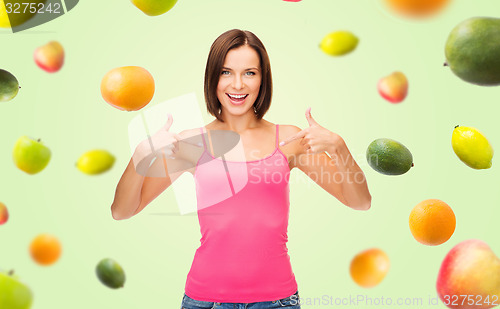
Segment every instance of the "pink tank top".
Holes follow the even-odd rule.
[[[203,138],[205,150],[199,160],[194,175],[197,197],[199,222],[202,236],[200,245],[196,251],[185,285],[185,294],[194,299],[199,301],[245,303],[277,300],[294,294],[298,288],[291,265],[286,244],[288,240],[287,231],[289,215],[289,178],[290,172],[287,158],[278,147],[278,125],[276,125],[276,147],[273,153],[262,159],[244,162],[222,160],[211,155]],[[204,134],[203,128],[199,129]]]

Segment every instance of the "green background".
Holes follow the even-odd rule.
[[[180,308],[185,280],[201,236],[196,215],[179,216],[173,190],[168,189],[139,214],[127,220],[115,221],[109,212],[116,186],[130,158],[127,132],[128,122],[140,112],[123,112],[108,105],[100,96],[100,81],[106,72],[118,66],[137,65],[146,68],[155,77],[156,91],[150,106],[190,92],[196,93],[206,124],[212,120],[203,106],[203,76],[209,48],[214,39],[226,30],[238,28],[252,31],[264,42],[270,56],[274,85],[273,105],[265,118],[271,122],[306,127],[305,109],[312,106],[312,115],[318,123],[343,137],[356,160],[365,173],[373,199],[370,211],[355,211],[343,205],[298,170],[293,170],[290,183],[291,197],[288,247],[301,298],[320,298],[325,295],[342,298],[364,295],[375,298],[422,297],[424,307],[446,307],[442,304],[431,306],[427,304],[428,297],[436,297],[436,280],[441,261],[452,247],[464,239],[477,238],[488,243],[495,252],[500,253],[498,221],[500,197],[496,159],[489,170],[473,170],[458,160],[451,147],[451,133],[455,125],[476,127],[484,133],[495,149],[500,143],[500,132],[497,127],[500,88],[475,86],[462,81],[443,65],[445,40],[452,28],[464,19],[475,16],[489,16],[500,9],[498,1],[482,0],[455,0],[436,16],[425,20],[410,20],[394,15],[378,0],[306,0],[296,3],[273,0],[180,0],[172,10],[158,17],[148,17],[126,0],[86,0],[62,17],[40,26],[20,33],[0,32],[0,68],[10,71],[19,79],[22,88],[15,100],[0,104],[0,200],[8,206],[10,220],[0,227],[0,268],[13,270],[34,290],[34,309],[73,308]],[[439,198],[451,206],[457,218],[456,231],[447,243],[433,247],[422,245],[412,237],[408,224],[409,211],[418,203],[429,198]],[[381,136],[398,140],[412,151],[415,166],[406,174],[399,176],[384,176],[369,168],[364,155],[370,142]],[[373,247],[384,249],[391,261],[391,269],[382,283],[370,290],[357,286],[349,276],[349,262],[358,252]],[[47,168],[39,174],[29,175],[17,169],[12,162],[11,152],[15,142],[22,134],[39,138],[52,150],[52,158]],[[63,254],[57,263],[44,267],[32,262],[28,252],[29,242],[43,231],[56,235],[63,244]],[[96,177],[83,175],[73,165],[82,153],[95,148],[104,148],[115,154],[117,160],[112,170]],[[357,49],[349,55],[335,58],[326,55],[317,47],[323,36],[334,30],[349,30],[361,38]],[[51,75],[39,69],[33,61],[33,50],[51,40],[58,40],[66,50],[65,64],[60,71]],[[409,80],[409,95],[401,104],[391,104],[377,95],[377,80],[397,70],[404,72]],[[99,283],[94,271],[96,264],[104,257],[113,258],[124,267],[127,278],[124,289],[112,290]],[[334,306],[304,306],[302,308],[329,308]]]

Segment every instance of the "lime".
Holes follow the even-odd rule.
[[[114,260],[109,258],[105,258],[100,261],[96,267],[96,274],[99,280],[107,287],[115,289],[120,288],[124,286],[125,278],[125,274],[123,268]]]
[[[387,175],[400,175],[406,173],[413,165],[413,158],[411,152],[402,144],[394,140],[387,138],[381,138],[373,141],[368,147],[366,153],[366,157],[369,164],[373,169],[382,174]]]

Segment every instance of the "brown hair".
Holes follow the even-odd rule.
[[[261,119],[270,107],[272,95],[272,78],[269,58],[266,50],[263,44],[256,35],[251,32],[237,29],[232,29],[221,34],[212,44],[208,57],[205,71],[204,90],[205,100],[208,112],[222,122],[223,121],[220,115],[221,104],[217,97],[217,88],[220,76],[226,55],[232,49],[247,45],[253,48],[259,56],[262,75],[261,83],[258,96],[254,104],[255,113],[258,119]]]

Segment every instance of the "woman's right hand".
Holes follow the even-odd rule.
[[[154,134],[139,143],[127,167],[118,184],[111,210],[114,219],[119,220],[130,218],[139,212],[177,179],[184,170],[187,170],[182,149],[178,152],[179,146],[180,136],[173,132],[169,131],[173,121],[171,113],[169,114],[166,124]]]
[[[159,130],[151,136],[141,142],[136,148],[134,155],[134,162],[136,162],[136,166],[140,162],[145,158],[149,157],[153,158],[160,154],[166,157],[171,159],[175,159],[175,155],[179,148],[178,144],[180,139],[181,139],[179,135],[169,130],[173,122],[172,114],[168,114],[168,118],[166,124]]]

